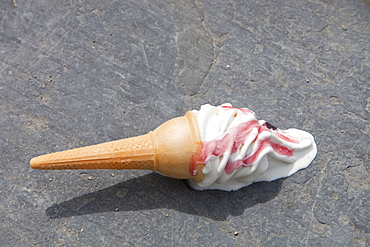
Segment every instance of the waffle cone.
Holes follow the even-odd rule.
[[[196,176],[192,176],[189,171],[193,157],[197,155],[200,151],[200,144],[201,142],[196,117],[193,112],[188,111],[184,116],[172,119],[164,123],[154,130],[145,135],[103,143],[101,144],[48,154],[33,158],[30,162],[31,167],[35,169],[143,169],[157,171],[169,177],[184,179],[192,179],[198,182],[202,180],[203,176],[201,170],[203,166],[199,166],[198,173]]]

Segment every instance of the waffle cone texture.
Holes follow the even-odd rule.
[[[184,116],[172,119],[164,123],[154,130],[144,135],[104,143],[95,145],[48,154],[33,158],[30,162],[30,166],[35,169],[136,169],[142,169],[156,171],[164,175],[175,178],[184,179],[191,179],[197,182],[201,181],[203,177],[202,170],[203,166],[198,166],[198,175],[192,176],[189,170],[194,158],[199,154],[201,146],[201,141],[196,116],[190,110]]]

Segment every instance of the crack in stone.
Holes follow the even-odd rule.
[[[208,33],[212,40],[212,44],[211,42],[212,47],[212,51],[213,57],[212,61],[209,66],[207,70],[205,75],[201,78],[201,81],[198,88],[197,92],[194,93],[189,96],[194,96],[199,94],[200,89],[202,88],[212,69],[214,65],[217,61],[218,56],[214,55],[216,54],[215,52],[216,48],[214,35],[213,34],[211,30],[206,23],[206,15],[202,5],[200,4],[198,0],[195,1],[196,4],[202,12],[202,14],[201,23],[204,30]]]
[[[196,0],[191,2],[186,2],[173,4],[173,23],[174,21],[176,31],[175,38],[177,53],[175,68],[176,70],[176,74],[174,82],[183,93],[184,95],[191,96],[199,94],[215,63],[217,61],[215,53],[216,48],[214,35],[205,22],[206,18],[205,12],[201,3]]]

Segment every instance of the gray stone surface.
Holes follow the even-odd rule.
[[[370,246],[370,166],[369,162],[370,68],[370,7],[359,0],[237,1],[176,1],[172,0],[86,1],[41,1],[2,0],[0,7],[0,229],[1,245],[10,246]],[[269,183],[258,183],[235,192],[208,191],[200,192],[189,190],[183,182],[146,171],[40,171],[30,169],[28,163],[33,156],[143,134],[169,119],[180,115],[205,103],[220,104],[225,102],[254,110],[258,116],[281,128],[295,127],[307,130],[315,136],[318,144],[318,155],[310,167],[289,178]]]

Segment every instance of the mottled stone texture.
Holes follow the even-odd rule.
[[[0,238],[3,246],[370,246],[370,187],[369,141],[370,123],[370,7],[360,0],[234,1],[193,0],[186,1],[164,0],[92,1],[44,1],[2,0],[0,8]],[[269,183],[258,183],[236,192],[205,191],[199,192],[189,190],[183,182],[145,171],[46,171],[30,170],[28,163],[31,158],[41,154],[143,134],[169,119],[180,115],[205,103],[220,104],[225,102],[254,110],[258,116],[281,128],[296,127],[312,132],[318,142],[318,155],[310,167],[289,178]]]

